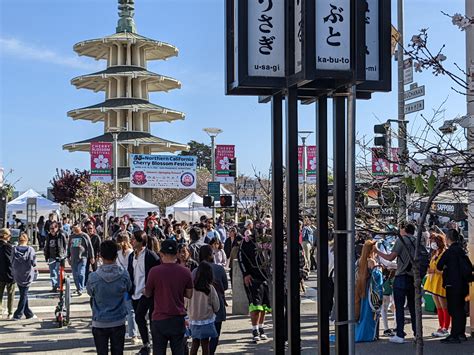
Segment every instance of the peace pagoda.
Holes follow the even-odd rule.
[[[147,62],[151,60],[164,60],[178,55],[178,50],[175,46],[139,35],[134,21],[134,0],[119,0],[119,19],[115,34],[101,38],[83,41],[74,45],[74,51],[81,56],[87,56],[99,60],[107,60],[107,68],[101,71],[76,77],[70,81],[77,89],[82,88],[105,93],[105,101],[91,106],[71,110],[66,114],[74,120],[88,120],[94,123],[100,121],[104,123],[104,134],[85,140],[64,145],[63,150],[89,152],[91,142],[113,142],[112,132],[116,132],[118,143],[118,175],[120,184],[129,190],[129,154],[148,154],[162,152],[171,153],[188,149],[187,145],[174,142],[154,136],[150,133],[151,124],[155,122],[170,122],[184,119],[184,113],[157,105],[149,101],[149,93],[182,88],[180,81],[147,70]],[[132,193],[151,202],[152,197],[152,189],[133,188]]]

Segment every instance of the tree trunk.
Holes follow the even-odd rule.
[[[422,314],[422,290],[420,270],[420,261],[418,257],[418,252],[421,245],[422,227],[425,223],[433,201],[438,196],[442,189],[441,184],[437,184],[429,198],[425,206],[418,224],[415,247],[415,254],[414,263],[412,260],[414,275],[415,303],[416,325],[415,327],[416,331],[415,344],[416,342],[416,355],[423,355],[423,350],[424,346],[423,339]]]

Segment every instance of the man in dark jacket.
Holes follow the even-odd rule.
[[[9,242],[11,235],[9,229],[3,227],[0,231],[0,317],[3,313],[2,302],[3,298],[3,294],[5,289],[7,290],[7,299],[8,319],[11,319],[13,314],[13,303],[15,291],[15,283],[13,279],[11,257],[12,259],[12,246]]]
[[[62,259],[65,259],[67,251],[68,242],[65,233],[59,229],[58,223],[56,221],[52,221],[49,226],[49,230],[44,232],[48,232],[45,243],[44,254],[45,258],[49,265],[51,281],[52,285],[52,292],[57,292],[59,285],[58,274],[59,276],[59,267]]]
[[[134,251],[129,257],[128,264],[128,270],[132,285],[132,289],[131,293],[132,303],[135,313],[135,318],[143,344],[143,347],[140,349],[139,354],[149,354],[151,350],[148,328],[146,318],[148,311],[151,317],[154,308],[153,299],[145,296],[144,291],[147,279],[151,268],[160,264],[160,260],[157,254],[147,248],[148,237],[144,231],[137,231],[132,236],[131,241]]]
[[[90,239],[94,253],[93,252],[93,256],[96,262],[93,264],[90,263],[90,259],[87,260],[86,269],[85,280],[85,284],[87,284],[88,277],[90,273],[90,269],[92,266],[92,271],[97,271],[98,265],[97,261],[99,260],[100,249],[101,239],[99,235],[97,234],[96,229],[92,221],[88,221],[85,225],[85,229]]]
[[[461,264],[466,257],[465,252],[459,242],[459,233],[454,229],[449,229],[446,234],[448,248],[441,257],[437,264],[437,269],[443,272],[443,285],[446,289],[446,295],[448,307],[448,311],[452,319],[451,334],[446,338],[440,341],[444,343],[460,343],[461,340],[467,340],[465,333],[466,324],[465,303],[465,298],[469,292],[469,283],[468,279],[464,278],[461,268]]]

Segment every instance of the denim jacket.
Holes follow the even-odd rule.
[[[92,312],[92,326],[98,328],[109,328],[119,326],[125,324],[125,320],[127,312],[125,301],[125,294],[131,290],[132,286],[128,272],[116,264],[107,264],[99,267],[97,271],[90,274],[87,285],[87,293],[91,296]]]

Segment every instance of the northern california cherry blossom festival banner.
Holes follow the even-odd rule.
[[[312,145],[314,146],[307,146],[306,149],[306,153],[307,167],[306,171],[307,179],[307,183],[316,183],[316,146]]]
[[[97,181],[108,183],[112,181],[112,143],[104,142],[91,142],[90,146],[91,168],[91,174],[90,179],[92,182]]]
[[[216,145],[215,156],[215,161],[216,181],[223,183],[234,183],[234,177],[229,176],[230,170],[230,160],[235,158],[235,145]]]

